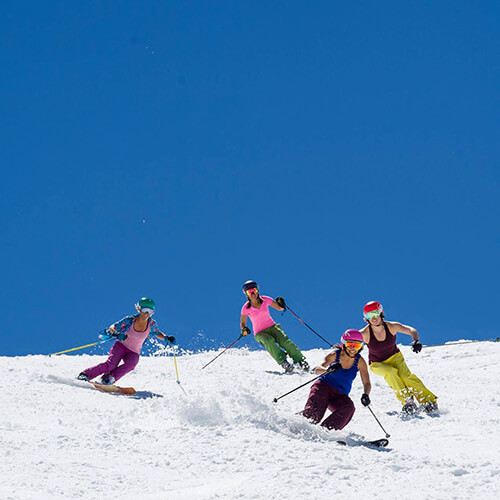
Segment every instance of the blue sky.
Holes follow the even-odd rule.
[[[226,345],[239,336],[239,311],[244,300],[240,285],[249,278],[260,282],[262,294],[284,296],[295,312],[333,343],[346,328],[362,327],[362,305],[369,300],[381,300],[389,318],[414,325],[426,344],[464,338],[485,339],[497,336],[499,223],[499,2],[96,2],[52,2],[3,3],[0,18],[0,118],[2,181],[0,186],[3,329],[1,355],[49,353],[95,341],[98,330],[134,311],[133,304],[144,294],[157,300],[157,319],[164,332],[175,334],[181,347],[194,349]],[[290,315],[274,314],[291,338],[303,349],[326,346]],[[254,339],[244,339],[240,345],[255,346]]]

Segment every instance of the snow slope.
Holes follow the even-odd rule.
[[[391,436],[387,449],[372,449],[355,445],[358,438],[378,439],[385,436],[370,412],[360,404],[361,384],[358,376],[351,394],[357,409],[351,422],[342,432],[326,431],[297,415],[307,399],[308,386],[273,404],[271,400],[313,377],[309,374],[284,375],[266,352],[241,349],[230,350],[204,370],[200,368],[217,354],[213,351],[178,357],[179,374],[186,396],[176,382],[173,358],[163,356],[142,358],[135,372],[122,379],[121,385],[135,387],[139,392],[134,396],[104,394],[74,378],[81,370],[106,358],[102,356],[0,357],[2,396],[0,419],[0,499],[106,498],[145,499],[280,499],[340,497],[349,499],[367,496],[373,498],[444,499],[497,498],[500,494],[500,343],[473,343],[462,345],[426,348],[417,356],[407,347],[401,347],[410,368],[438,395],[441,411],[438,417],[423,415],[404,421],[398,413],[398,402],[384,381],[372,374],[372,409]],[[306,352],[311,365],[319,364],[326,352],[318,349]],[[351,446],[342,447],[334,440],[345,437]]]

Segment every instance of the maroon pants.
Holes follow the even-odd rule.
[[[324,382],[317,380],[311,388],[310,394],[304,409],[302,415],[311,420],[315,423],[319,423],[328,408],[332,413],[320,424],[328,429],[341,430],[350,422],[355,411],[354,405],[351,399],[347,395],[340,392],[335,388]]]
[[[91,380],[99,375],[103,374],[112,375],[116,382],[127,373],[133,370],[139,362],[139,354],[132,351],[122,344],[121,342],[117,341],[112,347],[108,358],[105,362],[87,369],[83,371],[89,378]],[[123,364],[119,365],[122,360]]]

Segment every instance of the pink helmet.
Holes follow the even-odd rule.
[[[341,337],[341,342],[343,346],[347,342],[362,342],[363,344],[363,337],[359,330],[353,329],[349,329],[345,331]]]

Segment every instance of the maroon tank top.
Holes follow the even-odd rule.
[[[386,339],[382,342],[377,340],[373,332],[371,324],[369,327],[370,336],[368,345],[369,353],[369,363],[376,362],[383,362],[398,352],[400,352],[396,344],[396,336],[391,333],[385,322],[383,323],[386,334]]]

